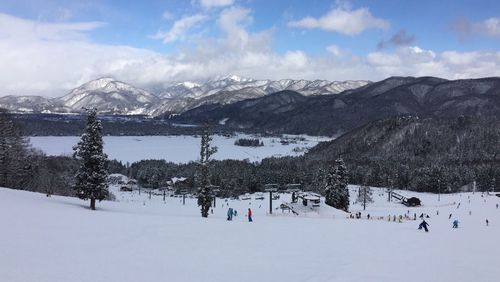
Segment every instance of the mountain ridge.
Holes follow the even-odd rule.
[[[14,112],[35,113],[80,113],[83,108],[96,107],[101,113],[114,114],[137,115],[137,114],[155,116],[167,114],[177,114],[207,104],[229,104],[248,99],[260,97],[283,90],[293,90],[305,95],[330,95],[337,94],[347,89],[351,89],[368,84],[370,81],[344,81],[346,82],[319,80],[314,81],[285,79],[276,81],[270,80],[257,80],[231,75],[214,78],[202,84],[190,81],[178,82],[162,88],[142,89],[118,80],[108,77],[103,77],[87,82],[72,90],[62,97],[48,98],[37,96],[8,96],[0,97],[0,106]],[[35,99],[44,106],[39,106],[34,104]]]
[[[195,111],[187,111],[174,119],[178,122],[195,123],[210,122],[214,123],[221,119],[225,119],[228,126],[262,130],[277,133],[324,135],[331,136],[340,134],[372,121],[396,116],[413,115],[425,117],[456,117],[462,115],[472,115],[500,117],[500,78],[496,77],[473,79],[449,80],[432,77],[393,77],[355,89],[345,91],[337,95],[325,95],[305,97],[303,101],[289,105],[289,111],[277,113],[263,112],[255,107],[254,112],[260,112],[260,115],[229,115],[236,104],[225,106],[212,107],[204,112],[199,109]]]

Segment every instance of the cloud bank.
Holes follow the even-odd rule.
[[[187,44],[170,53],[161,53],[133,47],[98,43],[91,40],[87,33],[107,25],[101,22],[49,23],[23,19],[0,13],[0,95],[39,95],[53,97],[65,94],[68,90],[95,78],[109,76],[145,88],[162,86],[178,81],[203,81],[219,75],[233,74],[260,79],[281,79],[285,78],[342,80],[357,79],[379,80],[393,75],[408,76],[438,76],[450,79],[490,76],[500,76],[500,52],[492,51],[459,52],[453,50],[437,52],[414,46],[399,45],[389,51],[378,50],[363,56],[353,55],[333,41],[322,54],[310,55],[301,50],[290,50],[280,53],[273,50],[272,45],[275,29],[249,31],[253,21],[251,9],[233,6],[220,9],[213,17],[221,36],[206,38],[197,38],[196,44]],[[157,38],[167,42],[187,36],[191,23],[203,20],[204,15],[195,19],[180,18],[176,23],[185,20],[184,24],[174,24],[170,30]],[[359,27],[350,32],[360,31]]]
[[[332,31],[352,36],[357,35],[368,29],[386,29],[390,26],[389,22],[383,19],[374,17],[371,13],[368,8],[361,8],[353,10],[347,7],[337,7],[332,9],[325,15],[318,18],[307,17],[297,21],[292,21],[288,23],[289,27],[312,29],[316,28],[328,31]]]

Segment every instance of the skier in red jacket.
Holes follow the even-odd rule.
[[[250,222],[254,221],[252,219],[252,212],[250,208],[248,208],[248,221]]]

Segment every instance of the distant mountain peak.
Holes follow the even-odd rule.
[[[251,82],[255,80],[253,79],[236,75],[232,74],[228,74],[230,75],[216,76],[214,79],[208,80],[213,82],[217,81],[221,81],[228,80],[241,83],[242,82]]]
[[[175,85],[180,86],[182,86],[186,88],[191,89],[198,87],[200,87],[200,84],[190,81],[185,81],[183,82],[178,83]]]

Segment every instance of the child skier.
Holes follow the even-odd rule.
[[[458,228],[458,224],[459,222],[456,218],[453,222],[453,228]]]

